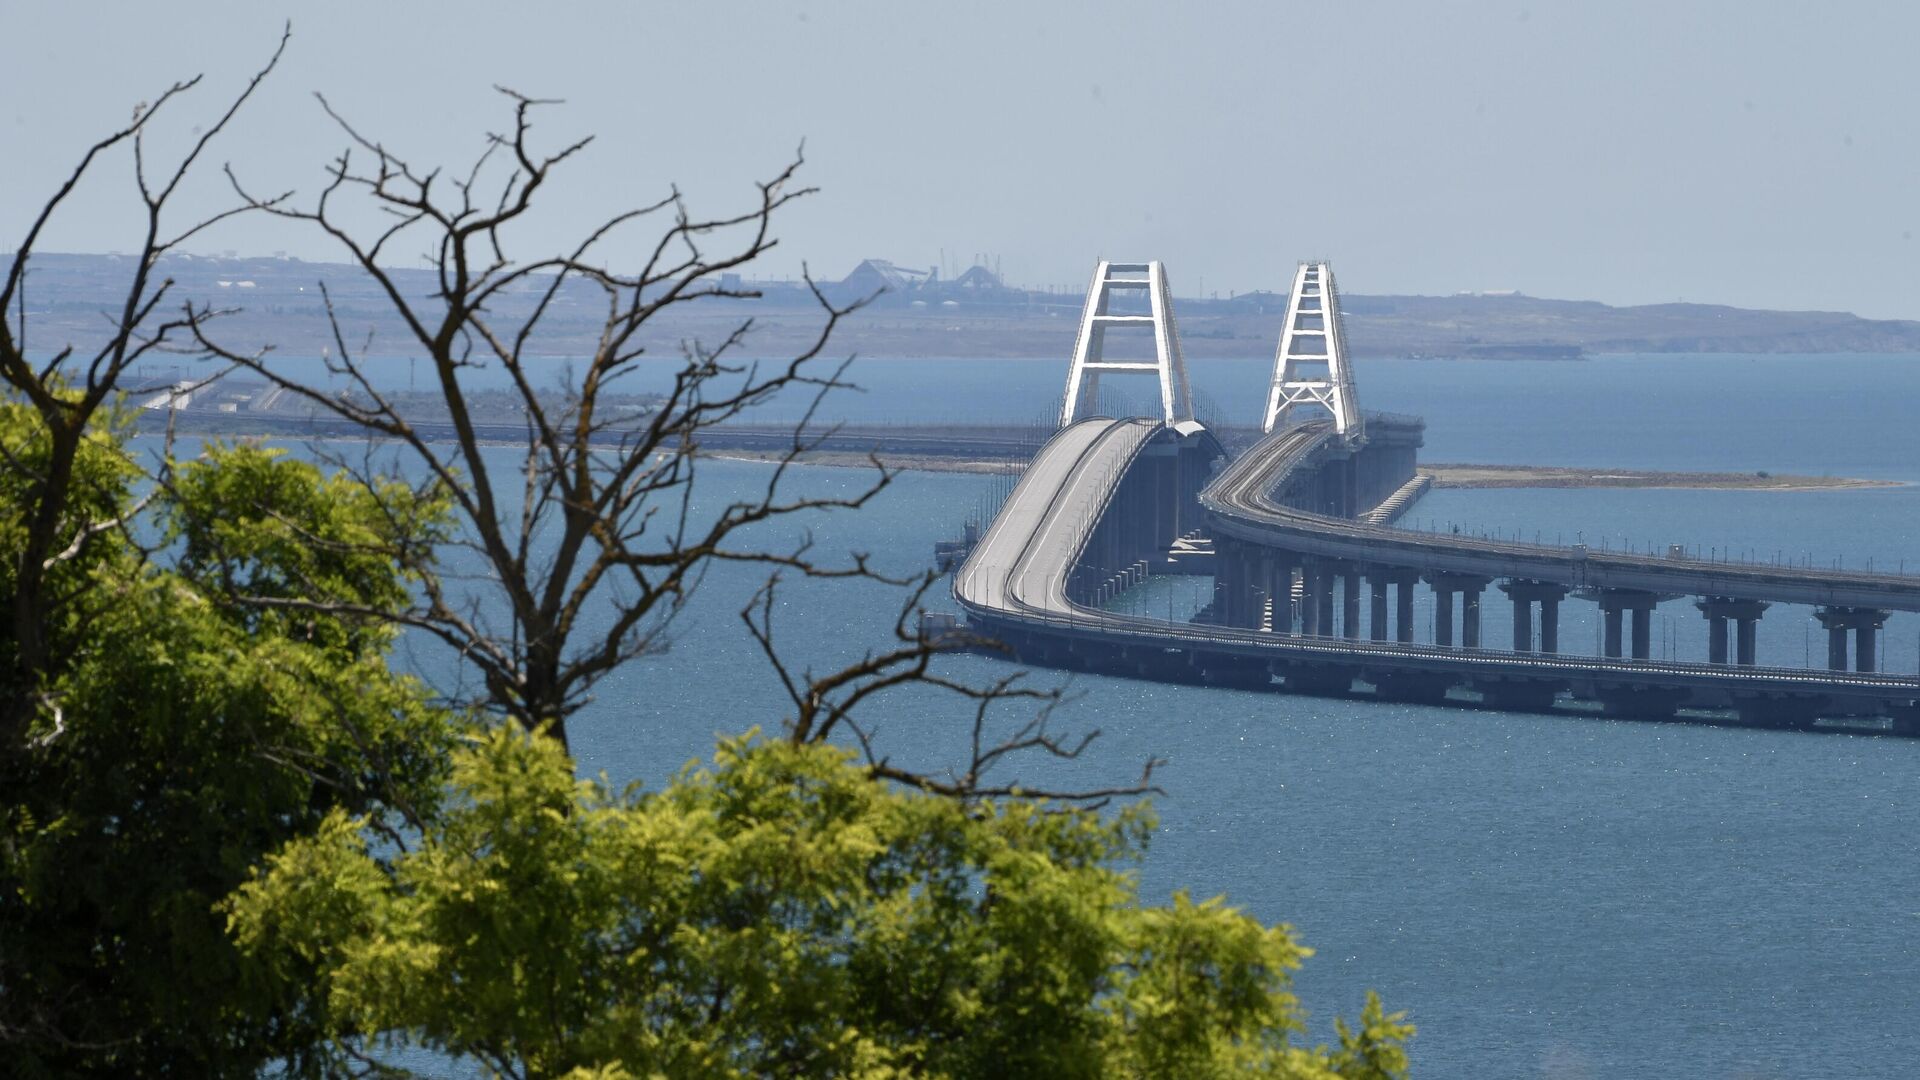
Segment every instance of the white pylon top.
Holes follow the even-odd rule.
[[[1336,432],[1352,443],[1364,440],[1364,421],[1357,404],[1349,361],[1346,353],[1337,289],[1329,262],[1305,262],[1300,265],[1293,284],[1262,425],[1263,433],[1285,425],[1295,405],[1320,405],[1333,415]]]
[[[1095,413],[1100,376],[1105,372],[1157,373],[1164,421],[1169,425],[1193,421],[1189,383],[1179,342],[1165,272],[1162,262],[1124,263],[1102,261],[1097,264],[1088,292],[1063,401],[1061,427],[1072,424],[1077,417]],[[1106,332],[1115,327],[1153,330],[1154,361],[1109,361],[1104,358]],[[1113,314],[1110,301],[1115,290],[1145,290],[1148,296],[1150,314]]]

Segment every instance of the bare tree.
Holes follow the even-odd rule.
[[[989,770],[1022,750],[1074,757],[1089,739],[1061,740],[1047,727],[1058,692],[1027,688],[1012,675],[978,687],[946,676],[936,663],[943,650],[987,644],[962,637],[923,638],[916,615],[934,575],[885,576],[861,554],[823,560],[804,538],[784,549],[767,548],[758,526],[867,505],[894,477],[877,459],[870,481],[850,495],[822,498],[790,494],[792,467],[829,432],[811,423],[821,397],[844,386],[845,365],[822,358],[831,332],[850,311],[813,289],[822,314],[816,338],[774,365],[738,360],[753,324],[742,318],[712,347],[688,342],[667,357],[672,382],[653,409],[637,418],[609,406],[649,354],[661,313],[682,305],[756,296],[717,278],[771,251],[774,216],[810,190],[794,184],[799,158],[757,188],[757,198],[738,214],[696,219],[677,193],[608,219],[562,253],[523,261],[508,257],[509,236],[554,172],[588,145],[584,139],[542,156],[530,145],[531,118],[542,103],[508,91],[513,128],[493,138],[459,181],[417,170],[341,122],[349,144],[313,205],[248,192],[229,167],[234,204],[181,224],[174,206],[211,146],[277,65],[289,39],[284,33],[271,58],[165,169],[152,167],[146,136],[157,114],[201,81],[175,83],[88,150],[34,219],[0,281],[0,381],[40,422],[27,440],[0,440],[0,473],[9,498],[0,526],[14,531],[19,553],[0,581],[0,794],[53,789],[41,764],[75,742],[53,688],[63,672],[58,626],[80,624],[117,597],[83,572],[114,530],[139,543],[122,482],[88,480],[88,447],[114,419],[137,364],[156,355],[192,355],[254,372],[414,459],[406,472],[456,509],[455,546],[479,560],[479,575],[446,574],[440,533],[418,519],[420,500],[399,497],[375,456],[340,461],[394,517],[381,551],[420,575],[420,602],[398,620],[453,647],[484,683],[467,704],[511,717],[566,744],[568,721],[606,675],[660,647],[708,567],[725,562],[768,567],[769,581],[742,615],[795,704],[788,737],[811,742],[847,734],[866,751],[873,776],[963,798],[1014,793],[1016,785],[988,780]],[[327,297],[335,344],[330,383],[299,380],[265,351],[228,348],[213,330],[230,311],[179,296],[162,258],[208,228],[247,213],[313,224],[339,243],[407,329],[407,350],[427,360],[454,434],[450,442],[423,433],[386,395]],[[130,151],[145,221],[140,246],[97,346],[28,354],[25,286],[44,234],[85,178],[115,149]],[[775,646],[773,597],[783,575],[887,583],[903,590],[893,640],[828,673],[797,672]],[[21,952],[0,950],[0,1042],[106,1054],[126,1049],[143,1020],[93,1003],[117,988],[94,967],[80,996],[37,997]],[[942,777],[895,765],[857,715],[880,693],[923,684],[961,695],[975,706],[970,760]],[[714,508],[694,498],[702,433],[782,394],[803,395],[812,405],[755,495]],[[533,346],[561,300],[584,288],[604,303],[594,339],[558,400],[537,390]],[[470,375],[483,363],[505,372],[525,415],[517,459],[503,470],[470,406]],[[227,600],[264,607],[306,605],[351,618],[396,619],[392,610],[317,599],[340,594],[316,587],[301,595],[241,595],[229,579]],[[426,244],[437,283],[431,296],[411,295],[388,267],[387,254],[397,243]],[[989,708],[1009,698],[1035,711],[1010,737],[987,736]],[[657,226],[627,272],[601,252],[630,229]],[[417,828],[423,824],[390,781],[378,747],[362,747],[394,808]],[[334,214],[353,198],[391,220],[367,235]],[[253,759],[287,772],[308,772],[308,763],[256,745]],[[0,798],[0,825],[36,827],[33,815]],[[1090,800],[1147,790],[1147,775],[1135,786],[1055,795]],[[162,493],[171,483],[171,439],[151,479]],[[46,916],[83,929],[97,926],[81,907]],[[11,835],[0,835],[0,874],[17,874]],[[5,928],[31,938],[37,925],[24,918]],[[154,857],[192,857],[157,843]],[[93,954],[83,947],[70,958],[83,969]],[[111,1039],[92,1039],[96,1015]],[[229,806],[198,808],[221,820]],[[195,588],[220,588],[217,572]],[[121,719],[99,715],[96,731]]]
[[[409,337],[403,348],[425,359],[451,422],[451,441],[424,430],[398,407],[323,287],[334,341],[326,382],[300,376],[266,350],[233,349],[204,330],[205,308],[188,308],[203,349],[404,450],[457,507],[459,545],[485,569],[471,580],[454,580],[423,564],[423,601],[406,621],[449,645],[481,674],[484,688],[472,701],[567,743],[569,720],[608,673],[659,648],[707,568],[717,563],[757,563],[774,575],[743,616],[793,701],[792,739],[825,740],[846,725],[866,748],[876,774],[956,794],[985,790],[979,777],[1016,748],[1074,757],[1085,741],[1063,742],[1047,730],[1047,709],[1005,743],[975,741],[974,760],[942,780],[893,766],[852,717],[854,707],[895,686],[933,684],[987,706],[1009,697],[1054,702],[1059,695],[1006,680],[979,688],[939,675],[932,662],[940,651],[983,644],[963,637],[927,640],[914,615],[935,575],[888,578],[857,552],[840,559],[818,558],[805,538],[787,549],[768,548],[750,533],[768,522],[866,506],[895,476],[875,458],[870,481],[849,496],[790,495],[791,468],[833,431],[813,422],[823,397],[846,387],[845,364],[823,356],[835,327],[861,304],[837,304],[808,280],[820,325],[806,346],[775,364],[741,359],[755,324],[740,317],[716,344],[677,343],[677,357],[657,359],[663,315],[679,307],[760,297],[728,276],[775,249],[775,217],[815,190],[797,184],[801,155],[756,188],[756,198],[736,213],[696,217],[679,191],[612,216],[558,252],[518,258],[512,243],[555,174],[587,148],[590,137],[543,151],[534,144],[534,118],[549,103],[500,87],[513,119],[456,178],[416,166],[320,102],[348,145],[329,165],[326,186],[310,204],[256,195],[229,169],[235,193],[253,210],[317,227],[376,285]],[[771,629],[772,597],[781,575],[882,581],[906,590],[893,644],[826,675],[797,672],[782,659]],[[808,407],[756,494],[718,508],[695,505],[703,434],[782,395],[803,397]],[[562,400],[542,392],[540,345],[564,300],[585,292],[603,305],[589,347],[570,370]],[[505,470],[469,404],[472,374],[483,365],[505,373],[525,418],[518,459]],[[644,362],[674,365],[663,399],[638,420],[607,405]],[[431,295],[411,295],[388,261],[402,244],[426,251],[435,286]],[[1137,785],[1088,794],[1097,797],[1148,790],[1145,775]],[[358,227],[370,206],[381,220],[376,228]]]
[[[13,645],[4,706],[0,706],[0,746],[11,752],[42,701],[39,689],[48,659],[45,629],[76,596],[50,592],[47,579],[58,564],[80,557],[94,537],[123,523],[117,518],[76,522],[74,512],[88,493],[76,490],[75,464],[102,411],[112,402],[128,369],[151,354],[194,347],[195,336],[221,312],[204,307],[173,308],[173,279],[156,276],[161,257],[221,221],[271,204],[273,200],[245,201],[181,225],[169,206],[206,151],[279,62],[289,36],[284,32],[277,49],[214,123],[205,127],[170,168],[155,170],[147,157],[146,134],[156,116],[171,102],[198,86],[200,77],[173,84],[151,102],[137,107],[130,122],[92,145],[37,215],[13,255],[0,286],[0,379],[39,414],[49,441],[44,455],[31,461],[10,456],[0,464],[24,479],[25,536],[12,577],[7,617]],[[129,145],[145,222],[125,293],[109,316],[103,342],[84,352],[70,344],[37,361],[26,352],[27,316],[24,295],[29,266],[44,232],[84,178],[110,151]]]

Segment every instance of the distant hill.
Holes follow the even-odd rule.
[[[1920,321],[1863,319],[1847,313],[1762,311],[1703,304],[1666,304],[1628,307],[1518,295],[1343,296],[1348,342],[1358,356],[1565,358],[1594,353],[1920,353]],[[229,309],[216,334],[240,350],[270,345],[294,355],[316,355],[335,340],[319,286],[324,281],[349,346],[389,357],[415,351],[374,284],[352,266],[276,258],[174,257],[158,268],[176,282],[175,295]],[[1008,288],[970,289],[950,282],[941,287],[886,294],[841,324],[834,350],[875,356],[1062,357],[1071,349],[1081,297]],[[30,344],[38,348],[99,340],[105,313],[134,268],[120,255],[36,255],[26,291]],[[654,327],[651,348],[674,356],[684,340],[716,341],[741,319],[753,318],[752,355],[777,355],[802,346],[819,330],[820,315],[806,289],[793,282],[747,283],[764,291],[762,300],[701,303],[674,310]],[[1225,300],[1176,300],[1182,343],[1190,357],[1237,357],[1271,355],[1284,316],[1285,296],[1256,292]],[[552,355],[578,355],[591,347],[606,302],[596,288],[576,282],[554,304],[538,348]],[[531,283],[499,299],[493,314],[505,328],[526,315],[538,293]],[[430,297],[438,285],[431,270],[395,270],[395,279],[410,296]],[[849,296],[859,283],[850,278],[842,291]]]

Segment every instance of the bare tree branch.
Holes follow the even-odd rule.
[[[916,620],[933,575],[899,578],[879,572],[863,553],[822,558],[804,537],[792,547],[770,543],[763,529],[869,505],[895,478],[876,458],[868,482],[849,495],[792,494],[794,466],[833,432],[816,422],[827,395],[847,387],[847,362],[823,359],[833,331],[861,302],[838,304],[806,278],[821,318],[816,335],[778,363],[741,360],[754,324],[743,318],[717,343],[684,342],[659,360],[661,313],[692,303],[759,296],[719,278],[772,252],[776,217],[814,189],[796,184],[804,153],[760,184],[744,208],[696,217],[677,188],[607,218],[558,251],[521,259],[510,242],[557,171],[587,150],[590,137],[542,150],[533,137],[535,113],[553,103],[501,87],[512,120],[506,131],[489,135],[470,163],[449,173],[417,166],[319,99],[348,144],[329,164],[324,189],[307,205],[255,195],[230,172],[232,190],[250,209],[317,227],[374,283],[431,373],[454,437],[429,438],[396,406],[363,351],[354,349],[325,283],[320,287],[335,341],[326,383],[301,376],[266,350],[231,349],[204,327],[207,309],[187,308],[199,347],[400,448],[454,505],[461,525],[450,549],[484,567],[480,577],[455,581],[435,553],[418,553],[419,603],[400,620],[450,646],[480,677],[465,705],[503,715],[568,743],[568,723],[603,677],[668,645],[673,621],[714,565],[747,563],[768,567],[771,579],[741,616],[795,706],[788,737],[801,741],[866,737],[853,712],[897,687],[929,685],[985,704],[1013,697],[1049,707],[1057,696],[1008,683],[972,688],[935,670],[938,654],[981,642],[923,639]],[[831,673],[798,672],[783,658],[772,629],[772,596],[782,576],[861,580],[904,589],[892,642]],[[806,400],[791,440],[755,490],[719,507],[695,500],[704,433],[777,398]],[[590,299],[602,312],[592,348],[574,362],[560,400],[540,390],[541,335],[560,306]],[[1003,743],[975,747],[972,762],[929,790],[973,790],[988,770],[1017,750],[1074,757],[1085,745],[1052,736],[1042,716]],[[522,417],[516,450],[497,447],[500,431],[475,418],[472,381],[482,369],[504,374]],[[611,410],[607,395],[647,364],[672,364],[670,383],[651,410],[638,418]],[[424,244],[436,283],[430,296],[408,292],[383,255],[403,235]],[[349,204],[387,219],[369,229],[349,223]],[[237,597],[263,606],[317,603],[306,599]],[[874,774],[893,776],[899,769],[875,757]]]
[[[147,354],[192,341],[219,312],[189,307],[181,316],[155,321],[174,284],[170,278],[154,281],[157,262],[177,244],[213,224],[276,201],[249,202],[215,213],[170,234],[168,204],[207,147],[221,134],[279,62],[291,33],[286,29],[271,57],[164,175],[163,183],[150,182],[143,135],[165,105],[200,84],[200,76],[170,85],[149,105],[138,107],[130,123],[92,145],[34,219],[15,252],[0,286],[0,312],[4,312],[20,290],[43,232],[78,185],[109,150],[130,143],[144,216],[143,237],[131,278],[102,344],[82,362],[72,344],[59,349],[37,367],[5,318],[0,318],[0,380],[38,413],[48,440],[45,465],[27,476],[27,522],[6,617],[14,645],[0,708],[0,746],[19,747],[18,735],[39,706],[33,690],[47,661],[44,632],[60,599],[45,587],[48,573],[79,554],[92,536],[124,524],[123,519],[77,524],[69,510],[87,494],[77,490],[74,466],[97,416],[119,390],[122,375]]]

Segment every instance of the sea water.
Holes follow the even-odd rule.
[[[1005,772],[1029,783],[1085,788],[1132,780],[1144,759],[1160,756],[1160,827],[1140,871],[1143,894],[1159,902],[1177,888],[1226,897],[1262,920],[1289,922],[1316,953],[1296,979],[1319,1039],[1373,987],[1420,1026],[1412,1057],[1421,1076],[1899,1076],[1920,1053],[1920,832],[1912,826],[1920,741],[1377,704],[1038,672],[1037,685],[1065,684],[1075,698],[1056,720],[1065,732],[1099,729],[1102,737],[1075,763],[1025,761]],[[1903,357],[1618,357],[1582,363],[1372,362],[1358,368],[1363,404],[1427,417],[1426,460],[1920,478],[1920,359]],[[1608,536],[1613,544],[1683,544],[1744,555],[1920,568],[1920,486],[1837,491],[1453,490],[1429,493],[1410,521],[1551,539]],[[583,770],[656,782],[727,734],[791,713],[737,619],[763,574],[719,567],[675,631],[673,650],[611,678],[574,730]],[[871,389],[838,410],[853,420],[1024,422],[1061,379],[1064,365],[1023,361],[863,361],[853,375]],[[813,519],[816,551],[867,550],[895,571],[924,566],[934,541],[952,536],[989,481],[966,475],[906,473],[867,510]],[[861,586],[789,584],[776,605],[776,628],[798,661],[821,668],[886,643],[892,597]],[[863,714],[895,759],[936,767],[959,756],[971,708],[927,692],[881,700]],[[1763,662],[1797,664],[1822,653],[1803,611],[1781,608],[1762,620]],[[1194,363],[1195,390],[1244,406],[1257,398],[1268,365],[1250,360]],[[1704,654],[1705,623],[1684,599],[1658,609],[1656,647],[1685,658]],[[765,480],[764,466],[713,462],[702,479],[712,500]],[[1911,672],[1920,661],[1911,616],[1894,618],[1885,666]],[[1167,579],[1134,599],[1142,611],[1197,603],[1193,580]],[[858,470],[812,468],[796,478],[809,491],[845,494],[867,480]],[[1011,669],[986,658],[955,658],[951,672],[985,679]],[[1568,650],[1589,637],[1587,605],[1568,603]],[[1501,641],[1503,606],[1488,592],[1486,641]]]
[[[1369,987],[1416,1023],[1415,1075],[1430,1077],[1750,1077],[1901,1076],[1920,1055],[1920,834],[1913,826],[1920,740],[1617,721],[1350,701],[1033,671],[1031,685],[1064,688],[1071,699],[1053,721],[1062,734],[1101,733],[1078,761],[1016,760],[995,777],[1072,790],[1128,783],[1155,757],[1160,824],[1140,869],[1141,893],[1159,903],[1177,889],[1220,895],[1267,922],[1288,922],[1316,953],[1295,979],[1318,1041],[1332,1038],[1331,1016],[1356,1014]],[[1570,363],[1374,361],[1357,366],[1363,406],[1425,416],[1428,461],[1820,474],[1920,480],[1920,357],[1660,357]],[[1427,494],[1405,525],[1658,549],[1672,543],[1751,558],[1920,570],[1920,486],[1821,491],[1449,490]],[[658,784],[711,751],[715,737],[775,727],[793,710],[740,621],[768,568],[717,564],[670,633],[671,648],[608,677],[571,729],[582,772]],[[825,416],[859,422],[1043,423],[1058,394],[1065,364],[1028,361],[865,360],[851,371],[866,392],[837,396]],[[964,474],[904,473],[866,509],[778,522],[755,538],[772,548],[797,544],[808,529],[816,555],[869,551],[881,569],[905,574],[928,566],[934,541],[953,538],[994,481]],[[775,630],[789,664],[822,671],[889,645],[902,595],[873,585],[788,580],[775,593]],[[893,760],[935,770],[961,762],[972,705],[920,687],[876,700],[858,714]],[[1252,358],[1192,363],[1196,397],[1219,420],[1251,425],[1271,364]],[[1806,609],[1778,606],[1760,624],[1762,663],[1819,663],[1824,644]],[[1659,655],[1704,658],[1706,626],[1687,599],[1657,609],[1654,640]],[[711,460],[700,467],[699,502],[709,509],[765,486],[767,465]],[[1137,611],[1185,617],[1209,595],[1206,579],[1155,579],[1122,602]],[[872,480],[861,469],[794,469],[793,493],[851,496]],[[1914,617],[1890,622],[1884,667],[1912,672],[1920,662]],[[1597,645],[1591,604],[1563,605],[1563,649]],[[950,657],[943,673],[984,682],[1017,669],[984,657]],[[1502,642],[1510,625],[1498,592],[1486,594],[1485,641]],[[998,732],[1028,715],[1011,704],[989,717]],[[774,402],[760,418],[792,416],[793,404]]]

